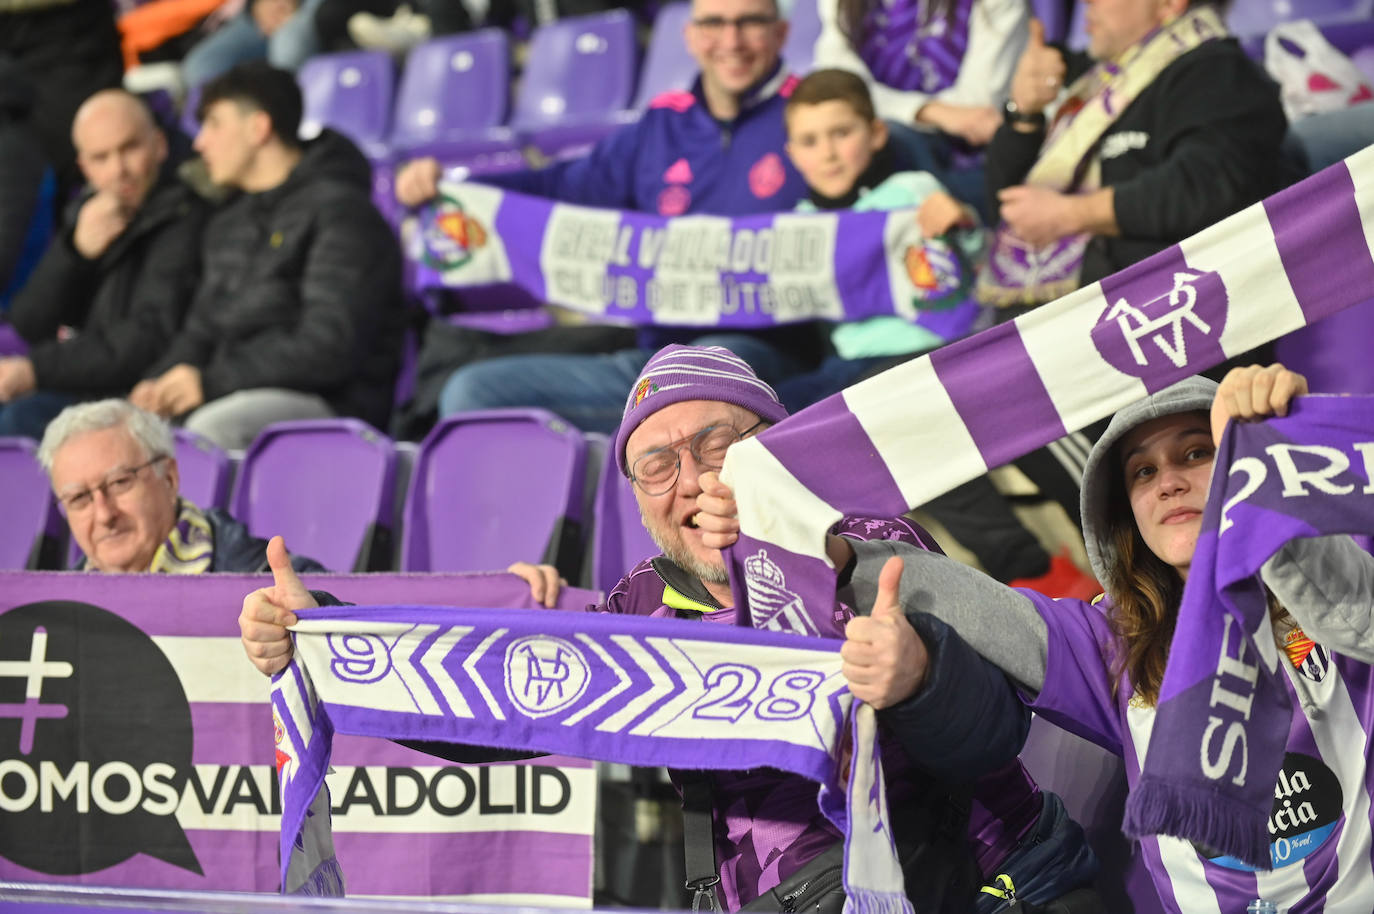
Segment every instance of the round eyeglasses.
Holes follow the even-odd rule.
[[[729,425],[707,426],[694,434],[663,447],[646,452],[635,460],[631,466],[630,478],[646,495],[655,496],[664,494],[672,489],[679,477],[681,465],[680,451],[686,446],[696,463],[702,470],[718,470],[723,464],[725,454],[729,447],[755,431],[766,422],[761,420],[742,432]]]

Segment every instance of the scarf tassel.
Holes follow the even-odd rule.
[[[847,886],[843,914],[915,914],[910,900],[906,894],[901,892],[887,892]]]
[[[1183,837],[1268,872],[1273,866],[1268,830],[1269,808],[1259,809],[1238,804],[1234,796],[1225,796],[1214,788],[1166,782],[1146,774],[1129,793],[1122,830],[1129,836],[1140,837],[1157,834]]]

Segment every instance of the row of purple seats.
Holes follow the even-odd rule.
[[[284,535],[290,549],[312,556],[334,571],[497,571],[520,559],[557,565],[567,579],[607,589],[632,565],[656,551],[640,523],[630,484],[617,473],[614,460],[601,461],[606,443],[598,436],[585,436],[556,416],[540,410],[499,410],[458,415],[442,421],[418,447],[400,445],[359,420],[347,419],[286,422],[267,427],[236,462],[208,441],[179,429],[175,435],[182,494],[203,507],[226,507],[257,536]],[[75,567],[83,557],[73,541],[64,564],[59,560],[66,529],[28,439],[0,439],[0,510],[9,521],[0,534],[0,568]],[[402,531],[398,555],[393,548],[393,531]],[[590,562],[583,567],[584,545]]]
[[[534,30],[526,63],[511,105],[511,60],[508,34],[496,28],[436,38],[411,49],[398,81],[392,59],[383,52],[363,51],[315,56],[298,71],[305,102],[304,133],[328,125],[352,136],[376,162],[388,162],[426,154],[487,173],[525,166],[524,148],[532,147],[548,159],[577,154],[642,111],[660,93],[689,86],[697,67],[683,45],[682,32],[690,17],[690,4],[681,0],[663,5],[657,16],[641,70],[633,16],[624,9],[561,20]],[[820,25],[814,0],[798,0],[784,56],[801,72],[809,68]]]

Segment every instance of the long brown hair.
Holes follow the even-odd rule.
[[[1183,582],[1177,570],[1156,556],[1145,543],[1135,522],[1120,469],[1119,457],[1102,462],[1102,470],[1108,473],[1107,536],[1112,548],[1104,583],[1112,603],[1107,618],[1116,639],[1116,652],[1112,662],[1112,690],[1115,698],[1123,676],[1142,701],[1151,707],[1157,703],[1183,591]]]
[[[837,0],[837,20],[840,30],[856,53],[867,37],[864,32],[865,18],[870,9],[882,0]],[[925,5],[925,14],[922,24],[926,24],[943,15],[952,25],[959,0],[926,0]]]

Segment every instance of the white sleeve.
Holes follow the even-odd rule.
[[[1348,535],[1291,540],[1265,563],[1261,570],[1261,578],[1311,639],[1338,653],[1368,663],[1374,663],[1374,557],[1364,551]]]
[[[954,84],[933,96],[936,101],[969,107],[1000,106],[1006,97],[1014,70],[1028,39],[1029,12],[1025,0],[979,0],[971,11],[968,46]]]

